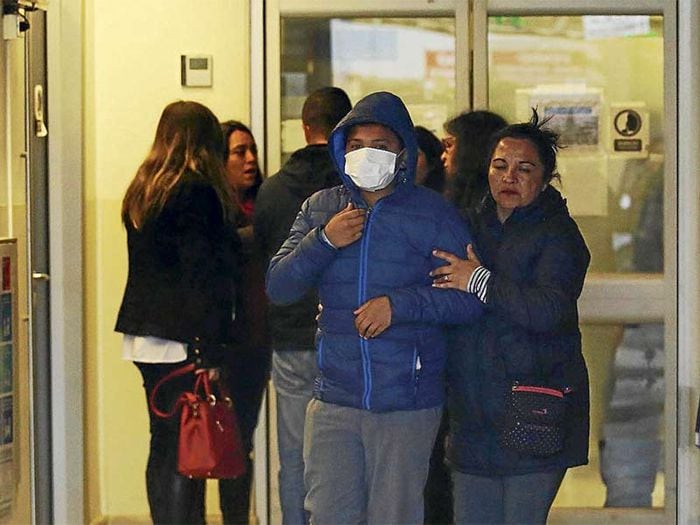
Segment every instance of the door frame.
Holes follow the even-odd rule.
[[[253,114],[253,127],[263,131],[267,158],[266,173],[271,174],[279,170],[281,106],[280,65],[280,17],[371,16],[454,16],[456,27],[474,28],[470,40],[468,31],[456,30],[456,79],[458,107],[479,109],[488,107],[487,19],[489,15],[630,15],[647,14],[664,16],[665,195],[664,228],[665,276],[630,276],[593,274],[588,277],[581,301],[581,317],[583,322],[665,320],[665,348],[679,350],[666,352],[666,431],[665,520],[672,524],[678,516],[690,516],[700,483],[690,428],[696,414],[690,402],[697,399],[699,379],[697,351],[700,329],[696,320],[700,311],[700,277],[696,269],[700,243],[698,229],[678,224],[678,213],[689,219],[685,224],[694,225],[700,221],[700,184],[695,180],[693,158],[700,136],[699,113],[694,102],[700,92],[698,38],[691,28],[700,18],[700,8],[691,0],[535,0],[433,0],[386,0],[379,9],[375,0],[359,0],[350,4],[345,0],[328,0],[322,3],[312,0],[251,0],[251,10],[258,6],[265,23],[252,26],[253,42],[257,31],[264,35],[264,73],[251,86],[252,105],[264,109]],[[677,77],[679,72],[689,79],[680,93]],[[630,518],[646,522],[650,516],[642,510],[640,516]],[[688,59],[679,66],[678,53],[686,53]],[[679,114],[678,103],[693,109]],[[676,452],[680,447],[687,452],[682,456]],[[599,517],[605,509],[595,509]],[[684,372],[678,372],[680,362]]]
[[[700,108],[697,103],[700,92],[700,36],[697,31],[700,24],[700,5],[694,0],[677,0],[677,82],[678,104],[676,109],[677,129],[678,185],[675,193],[678,200],[677,219],[677,252],[672,255],[677,259],[678,290],[677,315],[678,320],[677,423],[677,509],[678,523],[700,523],[700,462],[694,434],[696,411],[700,389],[700,271],[697,260],[700,247],[700,180],[697,174],[697,153],[700,149]]]
[[[53,500],[53,523],[84,523],[86,505],[84,480],[86,450],[84,434],[83,307],[83,127],[83,41],[84,15],[81,0],[52,0],[47,12],[47,42],[48,106],[51,110],[49,137],[49,233],[51,278],[50,282],[52,438]]]

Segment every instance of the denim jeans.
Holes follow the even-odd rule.
[[[309,522],[308,514],[304,509],[304,500],[306,493],[304,486],[304,467],[303,452],[305,415],[307,406],[312,397],[315,379],[318,374],[317,353],[311,350],[294,350],[274,351],[272,361],[272,377],[276,392],[277,416],[277,432],[280,468],[278,475],[279,483],[279,495],[282,513],[282,525],[303,525]]]
[[[550,508],[567,469],[514,476],[495,476],[491,477],[471,475],[453,471],[452,476],[454,495],[454,512],[455,524],[486,525],[528,525],[545,524]]]
[[[308,404],[305,431],[304,458],[306,463],[305,480],[307,489],[306,508],[310,511],[312,525],[362,524],[423,524],[423,492],[428,473],[429,459],[442,414],[442,406],[423,410],[378,413],[326,403],[314,399]]]
[[[663,443],[660,435],[663,424],[665,387],[664,378],[664,326],[660,322],[640,325],[626,325],[621,343],[616,350],[611,379],[612,391],[606,407],[601,433],[600,450],[600,473],[607,488],[605,507],[650,507],[657,473],[663,466]]]

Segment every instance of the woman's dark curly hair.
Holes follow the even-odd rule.
[[[544,126],[550,121],[551,117],[540,120],[536,107],[532,109],[532,116],[528,122],[509,125],[493,135],[488,157],[490,161],[499,142],[506,138],[522,139],[530,141],[535,147],[543,167],[543,180],[546,185],[554,179],[561,183],[561,179],[556,167],[556,159],[557,153],[562,146],[558,142],[560,134]]]

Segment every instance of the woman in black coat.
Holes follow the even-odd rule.
[[[141,372],[147,400],[158,380],[189,361],[195,363],[199,373],[206,373],[217,380],[221,363],[234,340],[234,303],[240,242],[235,229],[233,198],[225,179],[224,164],[226,150],[219,122],[209,109],[197,102],[179,101],[168,105],[162,113],[151,150],[139,168],[126,193],[122,207],[122,219],[127,232],[129,267],[127,283],[115,330],[124,334],[123,358],[134,362]],[[185,478],[177,473],[179,418],[160,419],[149,412],[151,437],[146,479],[151,517],[154,523],[204,523],[204,481]],[[182,392],[193,388],[194,374],[163,383],[156,400],[159,407],[170,408]]]
[[[449,263],[433,272],[435,286],[461,289],[475,294],[484,304],[485,318],[456,332],[448,365],[450,430],[447,458],[454,471],[455,523],[544,523],[567,468],[587,463],[589,419],[588,378],[581,348],[581,337],[578,325],[577,300],[581,292],[590,257],[588,249],[559,192],[549,184],[556,174],[557,135],[543,127],[535,111],[530,122],[508,126],[496,134],[488,158],[490,196],[476,215],[473,226],[478,249],[468,246],[466,260],[445,252],[435,253]],[[504,427],[507,396],[514,382],[551,387],[565,392],[566,408],[563,450],[543,456],[516,451],[501,441],[501,431]]]

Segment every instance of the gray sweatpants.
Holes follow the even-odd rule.
[[[378,413],[326,403],[314,399],[308,405],[305,426],[304,448],[306,497],[305,506],[310,511],[312,525],[366,524],[423,524],[423,492],[428,472],[430,455],[440,421],[442,407],[421,410]]]

